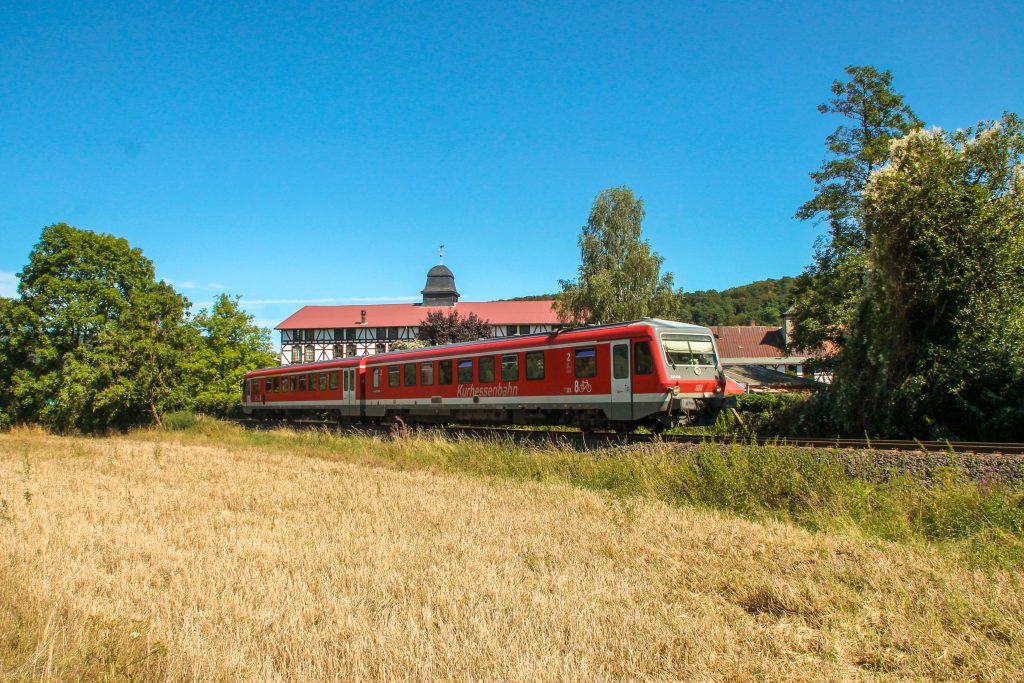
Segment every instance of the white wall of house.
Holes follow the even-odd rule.
[[[417,339],[419,326],[391,327],[377,327],[368,325],[351,328],[324,328],[297,330],[281,329],[281,349],[279,360],[281,365],[331,360],[337,358],[371,355],[389,351],[394,342]],[[497,324],[492,326],[491,336],[500,337],[552,331],[555,326],[550,324]]]

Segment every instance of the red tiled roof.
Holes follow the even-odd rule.
[[[722,359],[735,358],[780,358],[788,355],[783,349],[783,341],[781,328],[770,326],[711,326],[714,336],[719,355]]]
[[[323,306],[305,306],[277,325],[275,329],[289,329],[342,328],[360,325],[362,311],[366,311],[365,327],[388,327],[416,326],[433,310],[450,311],[449,307],[431,307],[414,304],[398,304]],[[548,300],[526,301],[460,302],[454,307],[462,317],[472,313],[493,324],[554,324],[560,322],[552,307],[553,301]]]

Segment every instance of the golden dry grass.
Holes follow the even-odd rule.
[[[784,524],[763,524],[641,500],[626,502],[563,485],[512,482],[425,471],[400,471],[248,445],[206,446],[128,438],[90,440],[22,432],[0,437],[0,678],[12,680],[515,680],[1021,680],[1024,667],[1024,583],[1016,572],[970,570],[937,553],[836,534],[813,534]]]

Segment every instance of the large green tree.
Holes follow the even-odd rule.
[[[256,325],[253,317],[239,307],[239,298],[221,294],[215,298],[210,309],[202,309],[190,323],[199,335],[199,342],[188,363],[190,381],[194,383],[193,407],[198,411],[215,415],[227,415],[236,411],[240,404],[242,396],[241,384],[246,372],[258,368],[274,365],[275,359],[269,330]]]
[[[796,313],[795,344],[801,348],[818,349],[830,342],[835,349],[842,345],[844,333],[850,322],[862,284],[865,265],[865,232],[860,208],[862,192],[872,172],[885,164],[889,157],[890,141],[923,125],[893,86],[891,72],[878,70],[871,66],[850,66],[845,69],[848,79],[834,82],[831,89],[833,97],[818,107],[822,114],[838,116],[845,120],[825,141],[829,155],[819,170],[810,174],[814,184],[814,195],[796,213],[796,218],[824,222],[829,230],[818,241],[813,262],[798,280],[794,294]]]
[[[581,260],[576,281],[560,281],[561,289],[554,307],[563,322],[598,324],[649,317],[672,318],[677,312],[679,302],[671,274],[661,272],[663,258],[651,249],[649,242],[642,237],[642,222],[645,216],[643,200],[636,197],[630,188],[623,186],[603,190],[595,199],[587,224],[582,227],[579,239]]]
[[[1020,118],[1007,114],[1000,120],[951,134],[940,131],[918,131],[892,143],[890,163],[872,174],[863,195],[863,223],[866,239],[864,288],[836,369],[833,396],[837,420],[847,431],[993,440],[1024,438],[1024,142]]]
[[[20,275],[19,298],[3,316],[14,323],[7,337],[15,339],[9,353],[17,359],[10,388],[18,419],[37,420],[56,429],[92,431],[156,420],[162,411],[182,406],[187,398],[182,390],[182,357],[191,349],[191,335],[183,329],[188,302],[165,283],[156,281],[152,262],[121,238],[58,224],[46,227]]]

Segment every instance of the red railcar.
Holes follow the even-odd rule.
[[[733,402],[734,387],[730,387],[719,363],[711,331],[703,327],[654,319],[400,351],[362,357],[257,370],[246,375],[244,411],[257,416],[277,417],[307,413],[327,413],[340,421],[370,421],[399,420],[422,423],[551,424],[575,425],[585,429],[605,427],[627,430],[643,424],[654,429],[709,421]]]

